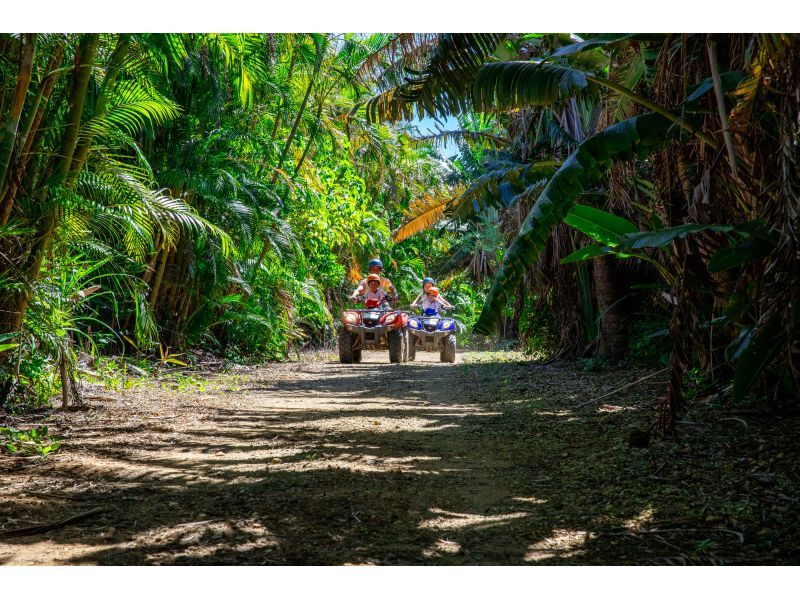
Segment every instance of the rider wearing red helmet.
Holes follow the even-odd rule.
[[[381,286],[381,277],[377,274],[370,274],[367,278],[367,288],[363,294],[364,302],[366,307],[377,307],[382,303],[389,300],[388,294]]]
[[[368,264],[370,275],[367,279],[362,280],[357,288],[351,296],[351,300],[360,295],[364,295],[368,289],[368,280],[374,274],[380,282],[380,287],[385,291],[388,301],[393,302],[398,301],[398,295],[393,285],[390,280],[381,276],[383,265],[380,259],[374,258]]]
[[[424,313],[432,313],[427,310],[433,309],[438,314],[440,310],[445,309],[445,306],[440,299],[439,289],[434,286],[428,288],[425,299],[423,299],[421,306]]]
[[[410,308],[419,307],[422,303],[430,288],[435,287],[435,283],[434,279],[427,277],[422,280],[422,291],[415,300],[411,303]],[[442,297],[441,293],[438,293],[438,299],[445,309],[451,309],[454,307]]]

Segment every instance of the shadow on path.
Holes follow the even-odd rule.
[[[796,552],[773,554],[746,519],[766,491],[782,487],[751,487],[733,474],[708,488],[709,466],[724,476],[732,456],[724,438],[709,446],[638,451],[624,443],[625,430],[647,415],[635,409],[649,398],[641,393],[608,408],[572,411],[575,404],[637,376],[637,372],[591,375],[566,366],[521,361],[444,366],[434,363],[341,365],[333,363],[270,366],[221,391],[187,400],[167,393],[144,393],[96,408],[97,419],[73,423],[63,453],[46,466],[11,475],[0,518],[6,529],[100,506],[111,510],[88,523],[36,537],[7,539],[0,546],[0,563],[203,564],[481,564],[576,563],[619,564],[671,562],[762,562],[796,558]],[[796,519],[796,503],[786,503]]]

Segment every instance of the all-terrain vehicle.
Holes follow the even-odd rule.
[[[367,300],[364,309],[345,310],[340,317],[343,325],[338,338],[339,357],[341,363],[361,363],[362,350],[388,350],[390,363],[401,363],[407,360],[408,335],[406,331],[409,316],[408,312],[394,309],[386,302],[379,303]]]
[[[456,354],[456,323],[454,319],[438,313],[435,309],[427,309],[419,316],[413,316],[409,318],[407,326],[408,334],[408,361],[414,361],[417,350],[432,352],[440,352],[440,362],[454,363]]]

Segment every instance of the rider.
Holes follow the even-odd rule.
[[[445,305],[441,300],[439,292],[435,285],[428,288],[426,296],[422,301],[421,306],[424,314],[428,315],[432,315],[434,314],[439,315],[440,310],[445,309]],[[433,312],[429,311],[431,310],[436,310]]]
[[[390,280],[381,276],[383,265],[380,259],[374,258],[368,262],[368,267],[370,275],[375,274],[380,282],[380,286],[387,294],[388,301],[393,302],[398,301],[398,295],[393,285]],[[363,279],[355,291],[351,296],[351,299],[355,299],[359,295],[364,295],[368,287],[368,279]]]
[[[366,307],[376,307],[389,300],[388,294],[381,286],[381,277],[377,274],[371,274],[366,278],[367,288],[364,292],[360,294],[359,298],[363,297],[364,302]]]
[[[425,277],[422,282],[422,291],[414,301],[412,302],[410,307],[419,307],[430,288],[435,286],[435,280],[429,277]],[[451,309],[454,307],[439,294],[438,299],[445,309]]]

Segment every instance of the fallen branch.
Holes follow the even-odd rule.
[[[645,376],[605,394],[580,404],[575,407],[576,410],[582,407],[598,401],[613,395],[625,389],[640,383],[643,381],[666,372],[671,368],[665,368],[663,369]]]
[[[2,537],[6,538],[33,535],[44,533],[83,521],[89,518],[106,511],[106,507],[98,507],[88,511],[80,513],[62,520],[51,523],[31,526],[20,528],[3,533]]]

